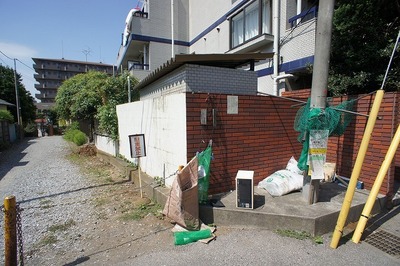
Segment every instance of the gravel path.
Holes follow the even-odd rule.
[[[71,151],[67,143],[59,136],[25,140],[7,151],[0,154],[0,196],[15,195],[22,208],[25,258],[25,265],[322,265],[399,265],[400,261],[364,243],[356,245],[350,241],[334,250],[329,247],[330,241],[329,235],[323,236],[323,244],[318,245],[309,239],[301,240],[281,236],[267,230],[218,227],[216,240],[208,244],[194,243],[183,246],[174,246],[170,223],[150,215],[139,221],[123,221],[117,217],[126,210],[127,201],[136,195],[130,183],[118,182],[110,186],[102,184],[93,185],[93,180],[82,174],[79,167],[65,158]],[[100,210],[96,204],[108,201]],[[0,240],[0,252],[3,253],[4,243]],[[0,228],[3,239],[3,222]],[[4,259],[1,255],[0,264],[4,264]],[[56,230],[63,227],[69,230]]]
[[[24,245],[27,252],[28,260],[33,257],[32,247],[41,241],[48,231],[50,226],[59,225],[65,225],[70,221],[77,223],[85,223],[91,211],[86,203],[91,197],[91,191],[84,188],[89,186],[88,180],[81,174],[78,167],[66,159],[67,154],[71,153],[69,146],[60,136],[34,139],[29,139],[17,144],[11,149],[1,154],[0,174],[2,178],[0,184],[0,194],[2,199],[9,195],[14,195],[22,208]],[[74,249],[74,245],[70,245],[70,249]],[[1,250],[5,249],[2,242]],[[55,251],[59,248],[55,245]],[[62,243],[67,245],[71,243]],[[52,257],[47,259],[51,261]]]

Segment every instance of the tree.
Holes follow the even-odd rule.
[[[329,90],[333,95],[348,94],[356,94],[370,92],[380,88],[400,27],[400,0],[338,0],[334,14],[332,40],[332,50],[330,66]],[[400,90],[400,82],[398,79],[400,72],[400,64],[398,55],[394,59],[384,89],[387,91],[393,91]]]
[[[35,101],[30,92],[26,90],[22,82],[21,74],[17,73],[17,81],[18,93],[20,101],[21,115],[23,124],[25,126],[29,123],[34,121],[36,116],[36,110]],[[4,100],[17,106],[16,102],[15,87],[14,70],[8,67],[0,65],[0,99]],[[14,117],[14,121],[18,121],[17,112],[17,108],[11,108],[10,111]]]
[[[68,120],[83,120],[87,119],[90,121],[93,129],[95,119],[99,119],[99,129],[104,133],[108,134],[114,139],[118,139],[118,125],[116,111],[116,105],[127,102],[128,98],[127,93],[127,80],[128,72],[116,77],[111,77],[102,72],[90,71],[91,72],[79,74],[67,80],[60,86],[56,98],[56,109],[60,118]],[[137,83],[137,79],[131,78],[131,84],[132,88]],[[138,99],[137,91],[133,98]]]

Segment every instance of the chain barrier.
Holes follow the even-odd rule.
[[[23,245],[23,241],[22,222],[21,214],[23,210],[18,204],[16,205],[17,221],[17,243],[18,247],[19,263],[20,266],[24,266],[24,260]]]
[[[17,247],[19,259],[19,264],[20,266],[24,266],[24,258],[23,247],[23,243],[22,222],[21,213],[23,210],[19,205],[17,202],[16,207],[16,219]],[[1,211],[6,215],[6,210],[3,204],[1,207]]]

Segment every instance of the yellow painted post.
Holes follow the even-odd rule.
[[[17,265],[17,231],[16,222],[17,218],[16,207],[16,201],[15,196],[9,196],[4,199],[4,208],[5,212],[4,223],[4,229],[5,251],[5,266]]]
[[[396,152],[400,142],[400,126],[399,124],[395,135],[388,150],[384,160],[381,166],[376,179],[367,200],[362,212],[355,231],[353,235],[352,240],[354,243],[358,243],[360,241],[362,234],[364,230],[370,214],[373,207],[381,186]]]
[[[372,133],[378,114],[379,109],[385,92],[381,89],[377,91],[373,105],[371,110],[360,146],[356,160],[349,183],[345,196],[343,204],[338,219],[332,238],[330,248],[337,248],[339,241],[342,236],[343,230],[351,205],[357,184],[357,183],[365,157]]]

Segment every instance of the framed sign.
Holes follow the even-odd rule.
[[[144,134],[136,134],[134,135],[129,135],[130,149],[132,159],[133,158],[137,158],[146,156],[145,141]]]

